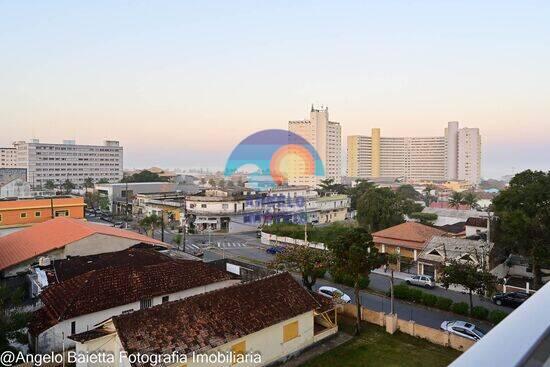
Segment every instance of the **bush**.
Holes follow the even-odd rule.
[[[497,324],[505,318],[508,314],[505,312],[498,310],[494,310],[490,312],[488,317],[489,321],[496,325]]]
[[[468,315],[469,311],[469,307],[467,303],[463,302],[458,302],[460,303],[456,303],[452,304],[451,309],[452,312],[462,315]]]
[[[489,315],[489,311],[487,308],[480,306],[474,306],[472,310],[471,316],[476,318],[484,320],[487,319],[488,315]]]
[[[427,293],[423,293],[421,302],[425,305],[431,307],[437,306],[436,305],[438,298],[437,296]]]
[[[334,282],[345,285],[350,287],[354,287],[354,279],[350,276],[349,275],[335,274],[333,277]],[[360,289],[365,289],[368,287],[369,283],[369,278],[364,276],[361,276],[359,280],[359,285]]]
[[[400,299],[407,300],[411,300],[411,289],[407,286],[404,284],[399,284],[394,286],[394,297]]]
[[[445,297],[437,297],[436,307],[443,310],[448,311],[449,311],[453,303],[454,302],[450,299]]]
[[[420,303],[422,302],[423,294],[424,294],[421,290],[417,289],[411,289],[410,291],[411,299],[413,302]]]

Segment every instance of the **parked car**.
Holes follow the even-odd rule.
[[[507,306],[515,308],[520,306],[524,302],[528,299],[530,295],[525,292],[510,292],[508,293],[498,293],[493,296],[492,300],[495,304],[500,305]]]
[[[323,286],[318,289],[318,293],[328,298],[340,300],[344,302],[345,303],[351,303],[351,297],[346,294],[342,291],[336,288],[328,286]]]
[[[435,282],[433,278],[433,277],[426,275],[416,275],[405,279],[405,281],[408,285],[412,285],[421,286],[427,288],[434,288],[435,286]]]
[[[120,221],[115,221],[113,224],[114,227],[120,228],[124,228],[125,226],[124,222]]]
[[[284,247],[276,246],[272,246],[266,249],[267,254],[268,253],[274,255],[283,251],[284,251]]]
[[[462,321],[444,321],[441,325],[441,329],[468,339],[476,341],[480,340],[485,334],[485,332],[479,329],[473,324],[468,322]]]

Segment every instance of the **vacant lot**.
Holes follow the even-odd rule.
[[[451,349],[435,345],[421,339],[397,332],[393,335],[386,333],[383,328],[370,324],[365,324],[361,335],[342,345],[305,363],[301,367],[366,366],[399,366],[440,367],[447,366],[462,353]],[[351,327],[342,324],[340,328],[347,332],[352,332]]]

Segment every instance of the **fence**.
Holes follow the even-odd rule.
[[[273,234],[270,234],[265,232],[261,232],[261,243],[265,245],[275,246],[282,245],[299,245],[303,246],[307,243],[304,240],[296,239],[289,237],[278,236]],[[323,243],[314,243],[308,241],[307,246],[325,250],[326,248]]]
[[[451,348],[461,351],[465,351],[471,347],[475,342],[448,332],[418,324],[412,320],[405,320],[397,318],[396,315],[385,314],[384,312],[378,312],[361,307],[361,320],[380,326],[385,327],[388,332],[392,333],[397,330],[409,335],[427,340],[432,343]],[[342,314],[349,317],[356,318],[356,305],[352,304],[346,304],[339,309]]]

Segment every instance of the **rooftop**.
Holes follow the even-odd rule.
[[[488,242],[452,237],[433,236],[427,243],[420,256],[422,258],[435,261],[439,261],[443,258],[450,259],[459,259],[463,256],[468,254],[473,255],[473,259],[477,260],[481,258],[483,254],[487,255],[492,247],[486,243]]]
[[[487,218],[469,217],[466,221],[466,226],[471,226],[478,227],[487,228],[488,221]]]
[[[99,234],[130,239],[144,243],[154,245],[162,245],[162,242],[137,233],[104,225],[91,223],[81,220],[64,217],[59,217],[32,226],[26,229],[0,237],[0,271],[12,266],[54,250],[63,248],[69,244],[95,234]]]
[[[372,233],[373,238],[375,243],[377,243],[422,249],[424,246],[425,242],[434,236],[443,236],[446,232],[440,229],[415,222],[406,222],[377,232]]]
[[[297,316],[314,310],[325,311],[333,307],[329,299],[314,297],[297,283],[289,273],[281,273],[266,278],[217,290],[180,300],[163,304],[152,308],[114,317],[113,321],[124,348],[129,353],[170,353],[174,351],[185,354],[208,350]]]

